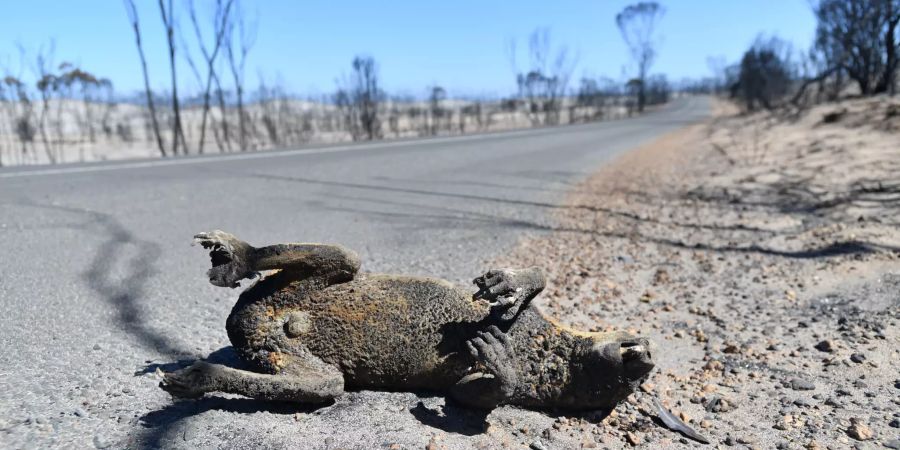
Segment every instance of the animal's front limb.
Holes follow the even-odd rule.
[[[256,248],[226,232],[215,230],[194,235],[194,241],[210,251],[212,267],[208,272],[209,281],[216,286],[229,287],[238,287],[240,280],[254,276],[258,271],[278,269],[295,273],[297,279],[320,277],[325,279],[326,284],[330,284],[352,280],[360,266],[359,258],[354,252],[337,245],[299,243],[295,244],[280,244]]]
[[[277,374],[263,374],[200,361],[182,370],[166,374],[159,386],[174,396],[190,398],[199,397],[209,392],[222,392],[236,394],[258,399],[306,403],[327,403],[343,393],[343,376],[337,369],[316,359],[309,364],[293,364]]]
[[[451,388],[451,395],[456,401],[475,408],[491,409],[508,401],[513,395],[518,382],[518,376],[514,363],[513,348],[508,336],[500,331],[496,326],[490,326],[487,332],[478,332],[478,336],[467,342],[468,349],[477,362],[475,368],[475,372],[465,376]]]
[[[531,267],[524,269],[492,269],[473,281],[479,289],[473,298],[482,298],[493,302],[492,313],[504,321],[510,320],[534,298],[542,291],[545,285],[545,279],[540,267]]]

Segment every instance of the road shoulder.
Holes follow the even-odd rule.
[[[554,234],[524,239],[513,253],[497,262],[501,265],[540,265],[549,271],[549,286],[539,299],[547,313],[576,328],[595,331],[622,328],[653,338],[658,369],[642,389],[656,396],[714,442],[764,448],[843,447],[862,439],[885,443],[896,438],[898,374],[900,370],[898,347],[900,233],[897,226],[896,183],[891,181],[900,148],[897,135],[890,133],[892,102],[840,105],[841,121],[828,121],[836,106],[823,106],[791,118],[766,113],[740,117],[720,103],[712,121],[677,131],[618,158],[571,191]],[[654,424],[646,394],[633,397],[599,424],[572,422],[573,435],[594,435],[603,446],[626,447],[637,441],[657,446],[682,446],[686,441]],[[563,446],[568,434],[556,433],[555,438]]]

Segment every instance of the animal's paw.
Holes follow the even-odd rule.
[[[252,247],[229,233],[218,230],[195,234],[193,244],[200,244],[206,249],[210,249],[211,268],[207,273],[210,283],[217,286],[235,288],[239,286],[239,281],[245,278],[249,278],[255,274],[250,267],[249,260],[251,256]]]
[[[513,319],[526,303],[544,288],[543,276],[537,267],[525,269],[496,269],[490,270],[472,281],[480,290],[473,295],[473,299],[485,299],[492,303],[492,312],[502,320],[507,321]]]
[[[476,337],[466,342],[468,350],[478,363],[480,369],[497,379],[502,390],[511,392],[515,388],[517,381],[517,375],[514,360],[514,352],[510,338],[495,326],[490,326],[487,331],[479,331]]]
[[[515,302],[516,284],[516,272],[512,269],[491,269],[483,275],[474,279],[473,283],[480,289],[473,297],[484,299],[501,306],[509,305]]]
[[[215,369],[213,365],[205,362],[197,362],[192,365],[184,369],[175,372],[165,373],[164,377],[159,386],[174,397],[187,398],[197,398],[202,396],[207,392],[213,391],[214,375]]]

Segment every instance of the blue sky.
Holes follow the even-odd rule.
[[[453,96],[506,95],[515,89],[506,43],[513,37],[525,48],[529,32],[537,27],[549,27],[554,43],[564,45],[579,56],[573,76],[606,76],[619,80],[630,68],[628,54],[614,22],[615,14],[632,1],[606,0],[428,1],[335,1],[243,0],[247,15],[258,18],[257,40],[247,63],[248,86],[256,86],[259,73],[272,80],[279,78],[287,89],[305,95],[321,95],[333,91],[336,77],[348,72],[354,54],[371,54],[379,63],[383,86],[390,92],[422,96],[427,86],[440,83]],[[71,61],[94,73],[111,79],[119,92],[131,93],[143,87],[139,61],[123,3],[118,0],[32,0],[6,2],[0,21],[0,66],[18,66],[18,42],[31,52],[55,39],[57,61]],[[720,55],[733,63],[759,33],[775,34],[793,43],[796,48],[808,48],[816,26],[807,0],[661,0],[667,11],[659,28],[663,40],[653,72],[666,73],[671,80],[710,75],[706,58]],[[163,30],[156,0],[136,0],[140,12],[153,87],[167,89],[169,79]],[[193,92],[198,88],[183,61],[179,59],[180,89]],[[178,9],[187,40],[192,42],[187,15]],[[196,0],[200,11],[209,9],[210,0]]]

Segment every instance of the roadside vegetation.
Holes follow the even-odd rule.
[[[760,36],[744,54],[740,61],[730,66],[717,66],[715,82],[719,91],[740,102],[746,111],[754,111],[758,109],[796,111],[825,102],[833,102],[852,97],[868,97],[895,94],[897,87],[898,55],[900,44],[897,28],[900,23],[900,0],[821,0],[811,4],[817,21],[815,43],[807,50],[796,50],[790,44],[776,37]]]
[[[487,95],[475,98],[454,96],[438,83],[424,88],[419,94],[394,94],[384,91],[377,57],[363,54],[348,57],[348,72],[338,75],[334,92],[316,97],[288,91],[281,79],[260,73],[258,86],[247,85],[247,61],[255,46],[259,20],[241,0],[218,0],[207,2],[163,0],[155,4],[123,0],[125,12],[144,82],[143,93],[115,92],[114,82],[55,55],[53,42],[34,49],[18,46],[18,57],[0,65],[0,165],[40,164],[156,156],[169,157],[193,154],[239,152],[292,147],[312,143],[327,143],[447,135],[588,122],[629,116],[669,100],[673,88],[664,75],[649,73],[660,43],[654,27],[662,17],[664,8],[653,2],[629,6],[615,20],[633,55],[635,76],[622,79],[588,77],[572,80],[579,59],[565,45],[553,41],[551,29],[538,27],[526,37],[524,46],[517,46],[517,39],[509,38],[507,52],[512,67],[510,96]],[[168,66],[167,80],[152,79],[146,51],[146,41],[164,39]],[[162,20],[163,36],[149,36],[144,32],[147,21]],[[185,82],[182,73],[189,73],[193,82]]]
[[[416,94],[393,94],[385,91],[375,55],[348,56],[347,72],[338,75],[334,92],[316,97],[288,91],[280,77],[260,75],[256,86],[247,85],[247,60],[255,47],[259,18],[240,0],[205,2],[165,0],[140,6],[132,0],[122,0],[144,82],[143,92],[116,92],[113,81],[56,55],[53,41],[33,49],[17,44],[14,58],[0,59],[0,165],[36,164],[124,158],[236,152],[292,147],[307,144],[448,135],[606,120],[643,112],[646,107],[667,102],[673,93],[716,93],[738,101],[744,111],[768,110],[791,116],[822,102],[835,102],[847,97],[893,95],[897,88],[900,0],[817,0],[810,5],[818,21],[814,44],[808,49],[798,49],[776,36],[759,36],[738,61],[709,58],[713,77],[671,83],[664,75],[651,72],[663,42],[658,30],[667,8],[655,2],[641,2],[625,7],[614,19],[629,52],[632,65],[618,79],[592,76],[574,77],[579,56],[554,40],[550,29],[538,27],[523,39],[509,38],[506,51],[511,67],[510,94],[460,98],[439,84],[429,85]],[[151,79],[145,53],[146,41],[164,39],[169,66],[167,80]],[[164,36],[149,36],[142,30],[149,20],[162,20]]]

